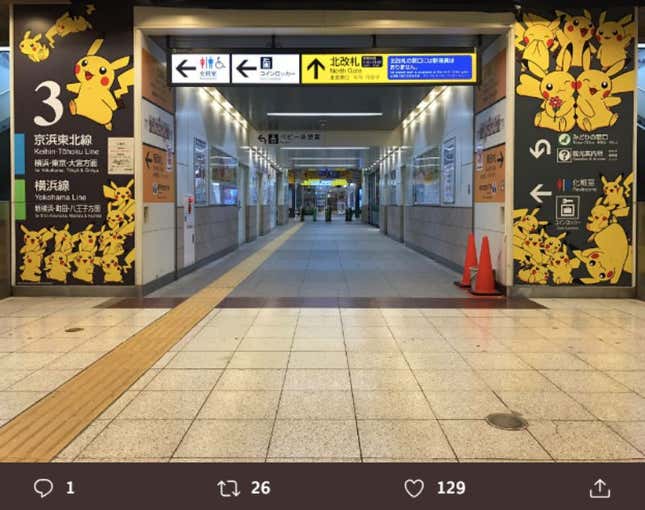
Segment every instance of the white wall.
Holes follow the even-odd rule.
[[[512,285],[512,275],[507,275],[506,269],[506,250],[504,225],[505,217],[505,202],[481,203],[475,202],[474,207],[474,231],[478,255],[481,248],[482,239],[484,235],[488,236],[493,268],[496,273],[496,279],[504,285]],[[482,65],[487,63],[506,47],[506,34],[499,37],[489,46],[484,51],[481,58]],[[501,132],[498,137],[503,141],[506,136],[506,132]],[[511,167],[507,151],[506,158],[506,168]],[[504,115],[505,107],[497,109]],[[505,181],[509,182],[508,171]],[[488,109],[481,112],[484,116]],[[502,99],[499,104],[506,103]],[[501,125],[505,126],[506,122]]]
[[[142,250],[143,258],[136,262],[142,266],[143,285],[175,271],[175,203],[144,203],[144,211],[142,231]],[[163,63],[166,61],[165,52],[146,36],[142,38],[143,47],[159,61]],[[139,174],[137,178],[142,180],[143,176]],[[139,199],[144,200],[141,194]]]
[[[444,89],[415,120],[403,128],[403,145],[413,147],[410,151],[410,156],[416,156],[435,146],[440,148],[443,142],[455,136],[457,145],[457,162],[455,200],[455,204],[444,204],[449,207],[472,207],[472,171],[474,147],[473,142],[473,88],[469,86],[451,86]],[[410,185],[414,184],[410,178]]]

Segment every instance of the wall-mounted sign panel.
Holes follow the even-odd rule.
[[[477,54],[473,53],[399,53],[395,54],[383,53],[346,53],[324,54],[303,54],[301,60],[302,84],[308,85],[323,84],[327,85],[416,84],[436,84],[440,83],[473,84],[477,83]]]
[[[369,53],[317,53],[312,50],[306,50],[302,53],[264,53],[261,49],[240,53],[171,53],[169,61],[169,84],[174,86],[229,85],[291,85],[295,84],[310,85],[397,85],[476,84],[478,80],[477,53],[472,51]]]
[[[170,85],[205,85],[230,84],[230,55],[221,53],[175,53],[170,55]]]
[[[237,84],[300,84],[300,56],[297,54],[232,54],[232,83]]]

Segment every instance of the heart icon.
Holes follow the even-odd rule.
[[[416,498],[421,495],[424,489],[424,484],[423,480],[419,479],[407,479],[404,483],[404,488],[408,495],[412,498]]]

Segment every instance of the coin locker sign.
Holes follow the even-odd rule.
[[[441,83],[464,84],[475,84],[477,80],[477,53],[470,53],[346,53],[324,54],[301,54],[301,84],[306,85],[322,84],[331,85],[437,84]]]

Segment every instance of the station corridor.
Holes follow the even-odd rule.
[[[358,223],[292,223],[142,299],[96,298],[11,298],[0,301],[0,460],[197,462],[380,461],[642,461],[645,454],[645,303],[628,299],[537,299],[475,298],[451,285],[458,275],[380,234],[378,230]],[[526,430],[502,431],[486,423],[488,414],[513,412],[528,422]]]

